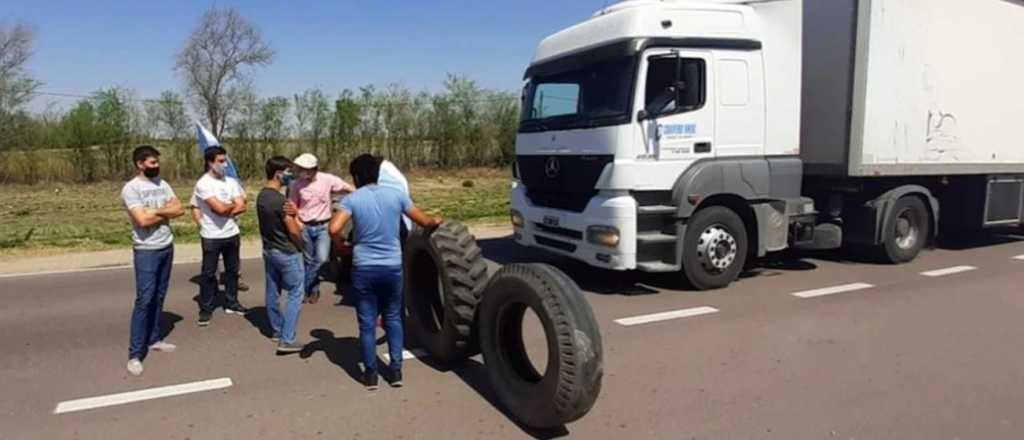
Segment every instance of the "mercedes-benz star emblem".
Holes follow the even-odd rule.
[[[558,176],[560,172],[560,163],[557,157],[551,157],[546,161],[545,168],[545,173],[548,178],[554,178]]]

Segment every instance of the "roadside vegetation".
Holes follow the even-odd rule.
[[[75,251],[91,251],[130,247],[130,225],[119,197],[122,182],[105,181],[88,184],[49,183],[32,185],[17,184],[0,186],[0,258],[4,258]],[[502,224],[508,213],[510,176],[506,169],[472,168],[458,171],[432,170],[414,171],[408,176],[416,204],[433,214],[474,224]],[[187,216],[172,222],[177,243],[198,242],[197,229]],[[244,238],[256,239],[258,235],[255,212],[251,209],[240,218]],[[172,180],[176,194],[187,204],[195,179]],[[252,203],[263,182],[252,180],[245,185]],[[344,172],[332,170],[343,176],[348,180]]]

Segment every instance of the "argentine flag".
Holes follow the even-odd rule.
[[[214,135],[206,129],[198,122],[196,122],[197,140],[198,149],[200,156],[204,155],[207,148],[221,145]],[[225,174],[230,177],[237,179],[240,179],[235,165],[229,154],[227,160],[227,168]]]

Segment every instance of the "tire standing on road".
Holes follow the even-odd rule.
[[[482,292],[487,282],[487,265],[481,250],[465,225],[458,222],[449,221],[432,231],[417,229],[410,234],[405,247],[405,297],[407,330],[412,340],[422,345],[433,359],[446,364],[456,363],[476,354],[474,323]]]
[[[513,264],[503,268],[492,278],[484,294],[479,314],[480,346],[484,357],[486,370],[499,400],[516,419],[528,426],[536,428],[557,427],[581,418],[592,408],[601,390],[603,371],[603,352],[600,332],[592,310],[576,283],[558,269],[544,264]],[[542,323],[546,338],[548,357],[546,371],[538,372],[532,364],[525,349],[522,332],[523,318],[527,309],[531,309]]]

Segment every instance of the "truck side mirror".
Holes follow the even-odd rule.
[[[640,122],[650,118],[650,116],[647,110],[642,109],[638,112],[637,116],[637,120]]]

